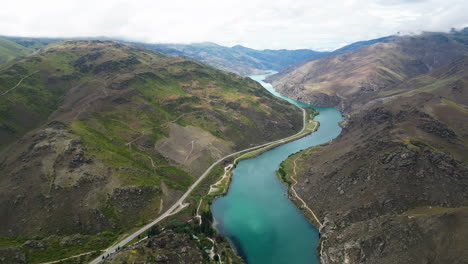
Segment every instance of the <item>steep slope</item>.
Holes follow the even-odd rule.
[[[350,112],[341,135],[330,143],[301,152],[288,159],[284,164],[291,164],[295,159],[299,182],[296,189],[325,225],[321,227],[321,246],[320,251],[322,263],[464,263],[468,257],[466,249],[468,229],[467,215],[468,198],[466,191],[468,184],[468,58],[465,56],[428,74],[420,75],[404,81],[397,85],[383,87],[375,99],[367,102],[365,106]],[[287,172],[292,175],[292,169],[289,165]],[[452,56],[449,49],[446,57]],[[433,54],[442,58],[444,54]]]
[[[310,57],[296,63],[290,65],[282,70],[279,74],[280,76],[283,72],[287,72],[310,62],[323,58],[331,57],[337,55],[349,52],[356,50],[378,43],[383,43],[392,42],[395,38],[395,36],[388,36],[380,38],[362,41],[355,42],[337,49],[332,51],[320,52],[322,53]],[[272,79],[272,77],[269,78]]]
[[[315,57],[319,57],[327,53],[318,52],[306,49],[294,50],[256,50],[237,45],[231,48],[222,46],[212,43],[197,43],[193,44],[141,44],[154,50],[185,57],[200,61],[218,69],[243,75],[249,75],[263,72],[267,70],[274,70],[278,71],[308,58]]]
[[[0,63],[3,63],[12,59],[28,54],[32,52],[32,50],[26,47],[20,45],[14,42],[7,39],[1,38],[0,39]]]
[[[387,41],[378,43],[349,52],[309,62],[300,66],[270,77],[270,81],[279,92],[294,99],[321,106],[338,106],[345,111],[351,105],[357,109],[363,97],[367,99],[378,93],[386,87],[393,86],[418,75],[431,72],[456,60],[468,52],[468,47],[464,41],[468,33],[464,31],[450,34],[438,33],[426,33],[419,36],[409,37],[394,37]]]
[[[65,256],[88,249],[94,250],[105,247],[120,233],[153,218],[166,208],[215,160],[233,151],[289,135],[300,129],[302,122],[300,111],[286,102],[278,100],[249,78],[222,72],[190,60],[154,52],[135,46],[105,41],[67,41],[52,44],[38,53],[6,64],[0,68],[0,131],[1,135],[0,172],[0,236],[5,245],[21,245],[25,238],[44,238],[27,242],[11,253],[22,262],[37,262]]]

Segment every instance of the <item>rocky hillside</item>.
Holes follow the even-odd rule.
[[[230,48],[218,45],[214,43],[196,43],[194,44],[141,44],[154,50],[194,59],[211,66],[225,71],[237,73],[243,75],[249,75],[261,73],[267,70],[274,70],[278,71],[307,59],[318,58],[328,53],[305,49],[295,50],[257,50],[248,48],[238,45]]]
[[[396,75],[386,74],[387,81],[369,92],[361,86],[331,86],[336,93],[344,97],[338,100],[349,106],[343,108],[348,115],[342,134],[330,143],[303,151],[289,158],[296,159],[299,182],[295,188],[322,221],[320,251],[322,264],[347,263],[465,263],[468,256],[465,246],[468,242],[468,197],[466,193],[468,182],[468,57],[462,53],[467,47],[454,36],[440,35],[426,35],[416,38],[403,39],[399,42],[380,45],[349,54],[347,59],[357,60],[359,55],[365,56],[374,49],[378,54],[394,54],[388,57],[392,63],[379,57],[381,65],[400,65],[399,79],[393,79]],[[417,41],[428,53],[412,64],[406,64],[409,53],[402,60],[394,53],[395,45]],[[342,81],[362,78],[359,72],[369,74],[370,67],[355,62],[355,67]],[[316,102],[313,93],[305,94],[303,98]],[[389,72],[387,68],[379,68],[380,73]],[[439,49],[442,41],[448,50]],[[344,68],[335,57],[337,67]],[[412,49],[413,55],[418,56],[417,50]],[[332,68],[330,75],[338,73]],[[349,66],[348,60],[341,62]],[[431,63],[423,58],[431,58]],[[398,49],[405,50],[403,45]]]
[[[277,99],[251,79],[219,71],[188,59],[163,54],[135,46],[107,41],[65,41],[51,44],[35,54],[9,62],[0,67],[0,221],[0,246],[17,246],[1,252],[0,256],[13,256],[13,263],[24,262],[32,263],[55,259],[76,253],[105,247],[123,232],[153,218],[171,205],[212,162],[233,151],[293,134],[301,128],[302,118],[298,109],[286,102]]]
[[[453,62],[468,53],[468,29],[460,32],[454,32],[450,34],[440,33],[427,33],[417,36],[394,37],[345,53],[312,61],[270,77],[271,82],[278,91],[288,97],[316,105],[323,106],[337,106],[344,110],[349,110],[352,104],[354,108],[359,108],[359,103],[376,94],[388,87],[392,87],[418,75],[429,73]]]

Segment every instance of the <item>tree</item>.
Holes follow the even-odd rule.
[[[151,237],[159,234],[160,232],[159,228],[157,227],[159,226],[154,225],[156,226],[151,227],[148,231],[148,237]]]

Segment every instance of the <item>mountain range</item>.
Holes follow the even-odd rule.
[[[302,64],[322,58],[329,57],[358,49],[375,43],[386,42],[394,38],[390,36],[371,40],[356,42],[333,51],[323,51],[321,52],[308,49],[288,50],[283,49],[279,50],[257,50],[238,45],[231,47],[224,47],[211,42],[188,44],[149,44],[135,43],[162,52],[190,58],[196,60],[221,70],[235,73],[243,75],[250,75],[268,72],[269,71],[284,71]]]
[[[392,36],[354,43],[332,52],[318,52],[311,50],[255,50],[241,46],[225,47],[212,43],[180,44],[151,44],[119,41],[0,37],[0,221],[0,263],[42,263],[84,253],[68,263],[84,263],[135,228],[142,226],[170,207],[213,162],[230,153],[294,134],[302,128],[301,110],[269,94],[260,84],[243,75],[279,71],[267,79],[282,95],[313,105],[339,108],[346,117],[341,135],[329,143],[297,152],[282,163],[286,179],[294,174],[298,181],[297,192],[321,220],[319,256],[322,264],[355,263],[465,263],[468,256],[466,249],[468,233],[468,79],[468,29],[446,33],[429,32],[412,36]],[[216,247],[226,263],[241,263],[226,238],[213,234],[209,205],[200,207],[203,192],[224,173],[219,167],[195,192],[198,199],[188,198],[190,204],[180,217],[162,223],[163,232],[159,227],[150,230],[147,241],[118,252],[110,263],[129,261],[204,263],[211,261],[205,249],[214,246],[208,238],[215,237]],[[193,225],[194,218],[200,219],[200,225]]]
[[[221,70],[232,72],[243,75],[249,75],[263,73],[269,70],[279,71],[291,65],[312,57],[320,57],[323,53],[307,49],[295,50],[257,50],[244,47],[239,45],[231,47],[226,47],[207,42],[209,43],[181,44],[143,44],[147,47],[162,52],[190,58],[201,62]]]

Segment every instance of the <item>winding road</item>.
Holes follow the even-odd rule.
[[[189,205],[183,203],[190,194],[206,177],[215,166],[219,164],[226,159],[237,155],[242,153],[259,149],[270,145],[279,144],[296,138],[302,136],[302,134],[306,129],[306,111],[304,108],[297,106],[298,108],[302,110],[303,116],[303,128],[297,133],[291,136],[278,140],[253,147],[249,148],[227,155],[213,163],[189,188],[181,197],[178,201],[165,212],[156,219],[150,223],[144,226],[138,230],[121,241],[115,244],[109,248],[105,250],[105,252],[89,263],[92,264],[96,264],[104,260],[108,256],[116,252],[120,248],[121,248],[140,235],[167,217],[177,213]]]
[[[38,72],[39,71],[36,71],[20,79],[20,81],[13,87],[6,91],[1,94],[0,93],[0,97],[5,95],[9,93],[11,91],[19,87],[20,85],[23,81],[24,80],[29,77]]]

